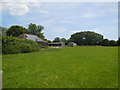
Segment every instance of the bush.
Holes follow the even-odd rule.
[[[28,53],[32,52],[32,46],[31,48],[30,44],[28,44],[22,43],[21,46],[21,53]]]
[[[5,54],[10,54],[17,53],[21,53],[21,47],[20,49],[19,45],[15,45],[9,44],[6,46],[2,47],[2,53]]]
[[[48,44],[42,44],[40,43],[38,44],[40,48],[48,48]]]
[[[3,36],[2,39],[2,53],[5,54],[21,53],[29,53],[34,51],[38,51],[39,50],[39,46],[38,46],[37,42],[31,40],[23,39],[19,39],[14,37],[8,36]]]

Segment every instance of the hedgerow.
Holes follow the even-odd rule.
[[[10,36],[2,36],[2,53],[4,54],[8,54],[23,53],[28,53],[36,51],[40,50],[39,49],[38,43],[34,41],[25,39],[21,39]]]

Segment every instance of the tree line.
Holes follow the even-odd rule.
[[[24,26],[14,25],[12,26],[8,28],[8,29],[1,26],[0,27],[1,34],[4,36],[11,36],[16,37],[24,33],[28,34],[32,34],[36,35],[41,38],[47,41],[49,42],[47,43],[54,42],[64,42],[66,44],[70,43],[68,42],[73,42],[77,44],[78,45],[94,45],[109,46],[120,46],[120,38],[119,36],[118,40],[115,41],[115,40],[104,39],[104,36],[95,32],[88,31],[80,32],[72,34],[70,38],[69,39],[61,38],[57,37],[53,39],[55,40],[52,41],[45,39],[44,33],[41,32],[45,29],[44,28],[42,25],[38,25],[30,23],[28,26],[28,28],[22,27]]]
[[[120,46],[120,36],[119,39],[115,41],[115,40],[104,39],[104,36],[100,34],[94,32],[88,31],[83,31],[85,32],[80,32],[72,34],[70,38],[67,40],[65,38],[61,38],[57,37],[52,41],[55,42],[62,42],[66,43],[66,44],[70,42],[74,42],[78,45],[80,46],[81,45],[94,45],[109,46]]]
[[[96,45],[109,46],[119,46],[120,44],[120,37],[117,41],[113,40],[104,39],[104,36],[100,34],[93,32],[87,31],[83,31],[85,32],[81,32],[73,34],[72,33],[70,40],[77,43],[79,45]]]
[[[30,23],[28,26],[28,28],[23,27],[23,26],[16,25],[10,26],[12,27],[7,28],[0,26],[1,35],[6,36],[11,36],[16,37],[24,33],[28,34],[32,34],[37,35],[37,36],[43,38],[41,39],[45,39],[45,37],[43,33],[42,32],[44,28],[42,25],[38,25]]]

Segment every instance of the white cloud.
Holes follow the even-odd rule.
[[[0,5],[0,11],[3,10],[8,10],[9,14],[13,15],[14,16],[22,16],[26,14],[30,11],[31,8],[35,7],[39,7],[40,5],[40,4],[39,0],[19,0],[21,1],[17,0],[2,0],[3,4],[2,2],[2,8]],[[48,14],[48,11],[44,10],[39,10],[40,13],[44,14]]]
[[[2,2],[39,2],[41,0],[2,0]]]
[[[13,3],[7,2],[9,3],[3,3],[3,8],[2,6],[3,10],[8,10],[9,14],[13,15],[14,16],[21,16],[26,14],[29,10],[28,6],[26,4],[22,3]]]
[[[16,6],[11,7],[8,9],[10,14],[12,15],[19,16],[25,15],[29,10],[29,9],[26,5],[22,4],[24,5],[17,4],[17,9]]]
[[[14,0],[3,0],[2,3],[3,1],[2,5],[2,9],[0,6],[0,10],[8,10],[9,14],[16,16],[22,16],[28,13],[30,9],[30,8],[35,7],[39,7],[40,5],[40,3],[36,0],[32,1],[34,0],[20,0],[22,1]]]

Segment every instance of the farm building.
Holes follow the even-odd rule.
[[[68,45],[69,46],[73,47],[76,46],[77,46],[77,44],[73,42],[69,42]]]
[[[65,43],[59,42],[51,42],[53,43],[48,43],[49,46],[56,47],[64,47],[65,45]]]
[[[30,34],[22,34],[16,38],[27,39],[31,40],[36,41],[41,44],[47,44],[47,41],[46,41],[42,39],[36,35]]]

